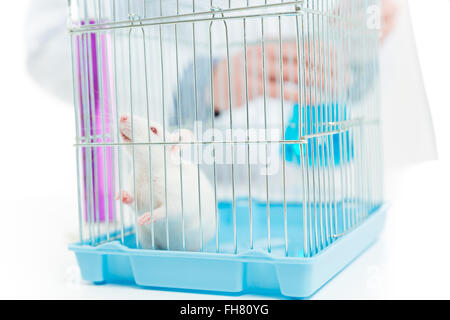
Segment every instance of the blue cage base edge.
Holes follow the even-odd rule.
[[[340,238],[318,254],[311,258],[298,257],[284,257],[284,243],[273,246],[272,254],[268,254],[262,242],[255,241],[253,250],[243,250],[238,247],[238,254],[232,254],[232,246],[229,247],[230,253],[214,253],[216,239],[206,246],[207,252],[202,253],[190,252],[178,252],[135,249],[135,234],[126,236],[124,245],[117,241],[108,242],[94,247],[79,242],[68,247],[75,252],[83,279],[95,283],[122,283],[146,287],[215,292],[234,294],[252,294],[298,298],[306,298],[312,295],[376,241],[384,225],[386,206],[380,206],[359,226]],[[219,225],[232,232],[222,232],[222,234],[233,234],[232,221],[229,216],[221,215]],[[266,209],[261,206],[260,225],[257,218],[253,222],[256,235],[264,229],[263,223]],[[276,221],[271,221],[275,235],[282,225]],[[220,252],[227,252],[226,239],[218,239],[225,245]],[[248,216],[237,214],[239,229],[243,224],[239,216]],[[238,237],[249,233],[237,229]],[[300,252],[301,248],[292,246],[289,250]],[[253,215],[258,216],[256,207]],[[245,239],[239,243],[246,243]]]

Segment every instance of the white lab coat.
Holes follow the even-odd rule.
[[[399,1],[400,9],[395,28],[385,41],[380,52],[380,66],[383,134],[385,155],[385,165],[388,172],[410,164],[437,159],[437,154],[433,124],[420,68],[407,0]]]

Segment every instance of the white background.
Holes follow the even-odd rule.
[[[138,298],[178,299],[231,298],[227,297],[147,290],[110,285],[96,286],[80,281],[74,255],[66,249],[71,229],[76,231],[76,195],[74,133],[73,109],[40,88],[27,74],[25,63],[25,23],[28,1],[0,1],[0,102],[1,106],[0,123],[0,298]],[[450,229],[450,152],[448,140],[450,136],[450,80],[450,49],[448,40],[450,29],[450,2],[446,0],[410,0],[419,57],[435,128],[439,157],[439,161],[428,162],[390,172],[388,176],[388,195],[393,202],[384,231],[379,241],[312,298],[318,299],[361,298],[450,298],[450,250],[448,236]],[[250,295],[237,298],[258,298]]]

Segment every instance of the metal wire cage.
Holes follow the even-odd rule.
[[[265,261],[296,261],[301,265],[334,246],[358,235],[381,209],[383,202],[383,178],[378,73],[378,35],[379,3],[375,0],[305,0],[301,1],[227,0],[196,1],[192,0],[69,0],[69,25],[72,47],[78,176],[80,242],[72,247],[77,253],[80,265],[87,259],[82,253],[90,252],[105,256],[108,245],[115,244],[118,252],[146,252],[149,257],[158,252],[177,259],[185,259],[188,250],[204,254],[196,258],[223,259],[220,270],[235,258],[246,263],[258,256]],[[195,284],[169,284],[145,280],[134,274],[134,281],[149,285],[221,291],[241,291],[245,288],[276,289],[286,295],[304,296],[312,293],[364,248],[358,247],[341,255],[342,263],[318,279],[302,291],[287,289],[278,273],[278,285],[264,285],[247,279],[247,284],[231,288],[203,286],[199,280]],[[95,282],[114,279],[112,273],[107,276],[103,268],[100,276],[84,271],[84,277]],[[369,244],[377,234],[368,232],[362,236],[361,246]],[[261,277],[272,273],[270,269],[256,273]]]

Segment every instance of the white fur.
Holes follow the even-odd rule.
[[[138,227],[138,235],[142,247],[148,249],[152,248],[152,223],[154,232],[154,244],[156,249],[168,249],[166,234],[166,217],[168,217],[169,227],[169,250],[183,251],[183,236],[182,211],[184,218],[185,249],[189,251],[201,251],[201,235],[203,230],[203,246],[214,237],[216,226],[214,192],[210,181],[194,163],[185,161],[181,162],[176,161],[177,149],[173,146],[166,146],[166,163],[164,167],[164,145],[152,145],[151,150],[151,185],[150,181],[150,149],[148,145],[137,145],[127,147],[127,154],[135,156],[136,192],[133,191],[133,171],[130,175],[130,186],[128,192],[136,199],[139,216],[152,212],[153,216],[159,218],[153,222]],[[163,129],[161,125],[135,116],[133,120],[133,130],[131,130],[131,116],[123,115],[128,119],[120,121],[120,129],[124,142],[130,142],[123,136],[131,138],[135,142],[148,142],[148,133],[152,142],[164,142]],[[178,141],[178,134],[186,135],[188,131],[184,130],[175,135],[166,134],[166,141]],[[200,195],[202,230],[200,228],[198,181],[200,181]],[[182,170],[183,190],[183,197],[181,197],[180,178],[180,165]],[[158,131],[157,136],[149,129],[154,126]],[[167,202],[165,198],[165,182],[167,182]],[[131,204],[135,208],[135,203]]]

